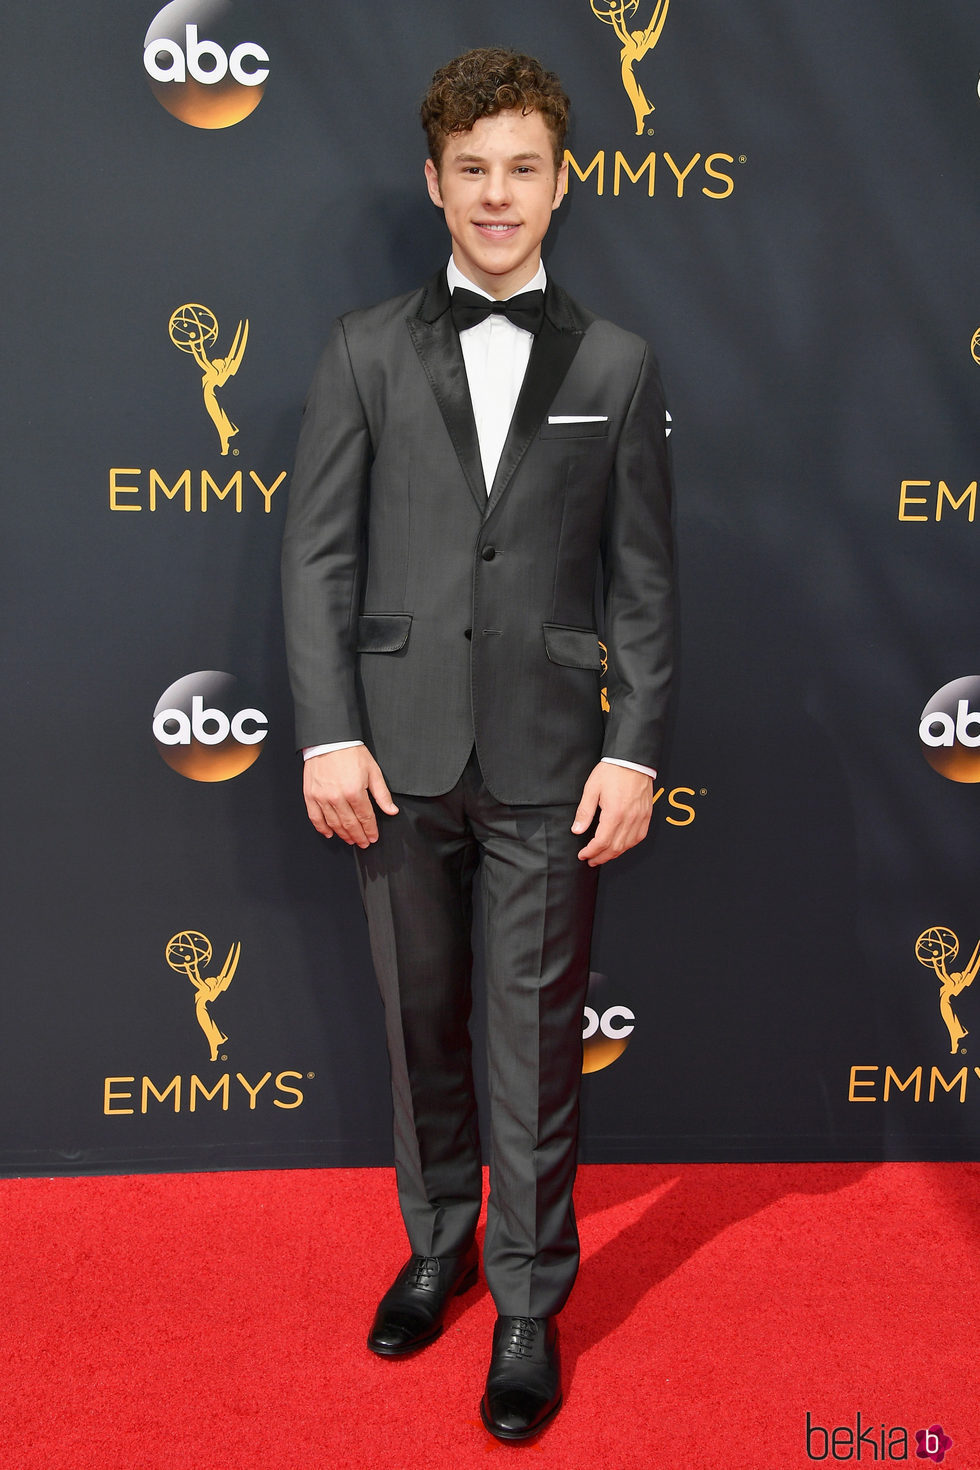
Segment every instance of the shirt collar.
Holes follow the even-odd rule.
[[[447,268],[447,282],[450,292],[457,287],[468,289],[489,300],[496,300],[489,293],[469,280],[457,267],[454,260],[451,256]],[[542,260],[534,277],[517,292],[512,293],[516,296],[534,290],[545,289],[547,278]]]

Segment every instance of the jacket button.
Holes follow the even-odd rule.
[[[464,637],[468,640],[472,640],[472,629],[468,628],[464,630]]]
[[[487,562],[491,561],[495,558],[496,554],[495,548],[492,546],[486,546],[482,552],[482,559]]]

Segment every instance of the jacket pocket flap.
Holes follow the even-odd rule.
[[[547,654],[551,662],[568,667],[601,670],[602,662],[597,633],[593,630],[548,623],[542,625]]]
[[[404,647],[408,639],[413,615],[404,613],[364,613],[359,616],[356,652],[361,653],[387,653],[397,651]]]

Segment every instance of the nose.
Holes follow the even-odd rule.
[[[502,166],[488,169],[484,183],[484,201],[487,206],[500,208],[505,207],[511,202],[511,186],[510,175],[506,169]]]

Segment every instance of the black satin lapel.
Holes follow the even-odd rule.
[[[560,330],[546,318],[532,348],[524,380],[495,476],[486,511],[487,516],[491,513],[505,491],[527,449],[535,436],[567,373],[583,339],[585,332],[578,330]]]
[[[409,320],[408,325],[414,345],[439,407],[474,500],[482,515],[486,508],[487,495],[477,432],[459,339],[447,310],[435,320],[430,322],[418,317]]]

